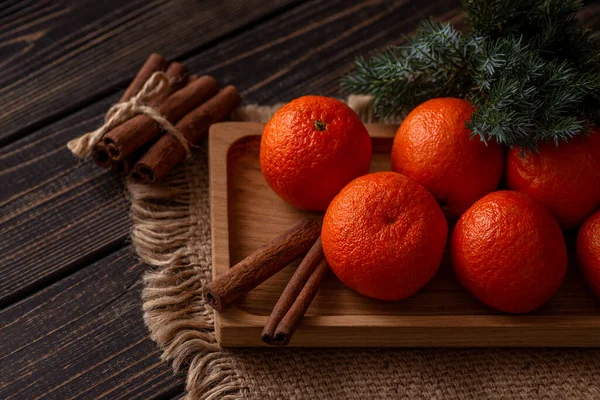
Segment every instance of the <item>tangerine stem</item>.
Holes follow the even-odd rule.
[[[319,131],[324,131],[326,128],[326,126],[324,122],[320,120],[315,120],[314,122],[315,128]]]

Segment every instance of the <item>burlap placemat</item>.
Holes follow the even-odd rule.
[[[171,363],[176,371],[185,371],[187,378],[186,388],[190,399],[344,399],[451,398],[498,399],[509,398],[600,399],[600,350],[592,349],[261,349],[219,349],[215,339],[212,310],[203,302],[200,288],[211,279],[211,244],[209,216],[208,176],[206,146],[202,146],[193,159],[182,164],[162,185],[150,186],[128,181],[133,222],[133,242],[140,259],[154,266],[144,277],[143,305],[144,317],[152,338],[163,351],[162,359]],[[265,122],[278,106],[266,107],[250,106],[237,110],[233,119]],[[347,101],[367,123],[373,118],[365,98],[352,96]]]

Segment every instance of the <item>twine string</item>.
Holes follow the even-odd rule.
[[[84,158],[90,155],[93,148],[102,138],[105,134],[121,124],[137,115],[142,114],[147,116],[156,122],[167,132],[172,135],[180,142],[188,157],[191,155],[190,145],[186,138],[161,114],[154,108],[147,105],[148,101],[154,96],[166,90],[170,84],[170,78],[163,71],[157,71],[152,74],[137,94],[127,101],[115,104],[109,109],[105,116],[104,124],[97,129],[68,142],[67,146],[72,153],[80,158]]]

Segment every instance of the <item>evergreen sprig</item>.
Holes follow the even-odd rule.
[[[413,37],[407,38],[407,45],[387,49],[369,59],[357,58],[355,71],[343,80],[342,85],[355,91],[374,95],[374,104],[378,114],[386,117],[401,115],[428,99],[443,96],[460,96],[472,87],[472,79],[468,75],[470,58],[469,54],[481,46],[477,37],[468,38],[448,24],[442,25],[429,20],[420,25]]]
[[[477,108],[467,126],[484,141],[493,140],[511,147],[515,146],[536,150],[538,141],[551,141],[556,144],[586,132],[591,125],[600,122],[600,47],[590,31],[583,29],[574,16],[581,6],[578,0],[466,0],[465,4],[470,28],[467,33],[461,33],[448,24],[441,24],[430,21],[423,22],[414,35],[407,39],[407,45],[387,49],[369,59],[358,58],[353,72],[342,80],[342,85],[347,89],[374,96],[374,106],[377,114],[386,117],[402,115],[424,101],[436,97],[451,96],[469,99]]]

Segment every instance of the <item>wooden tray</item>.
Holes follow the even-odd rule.
[[[399,302],[384,302],[366,298],[343,286],[332,273],[328,275],[291,342],[291,346],[311,347],[334,346],[441,347],[540,346],[600,346],[600,304],[586,287],[575,266],[571,265],[564,285],[550,302],[534,313],[516,316],[498,313],[481,304],[460,286],[446,257],[438,273],[428,285],[412,297]],[[209,142],[210,160],[210,186],[213,254],[213,274],[217,277],[257,248],[289,227],[303,213],[285,204],[268,187],[261,174],[259,164],[259,144],[263,125],[256,123],[222,123],[211,127]],[[216,316],[216,331],[221,345],[226,347],[261,346],[260,334],[268,316],[296,266],[291,265],[252,291],[238,303]],[[389,151],[397,126],[383,125],[367,125],[374,144],[372,171],[389,170]]]

